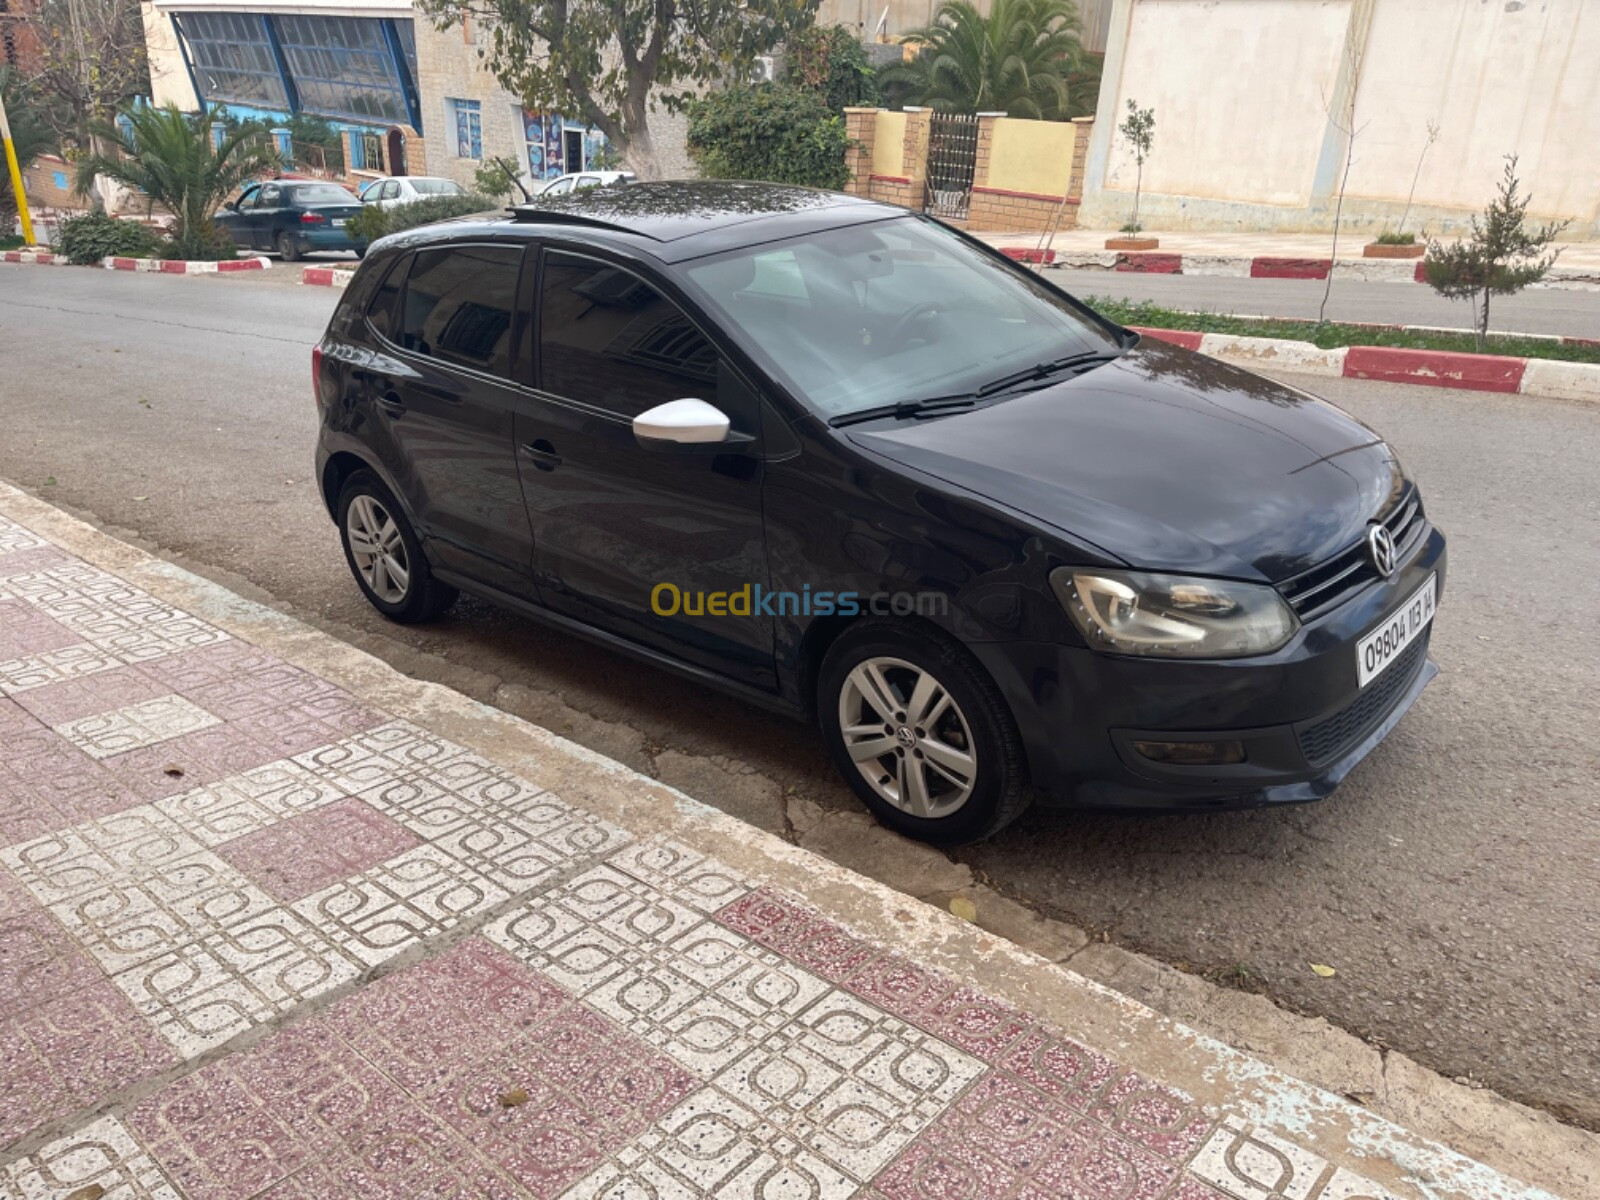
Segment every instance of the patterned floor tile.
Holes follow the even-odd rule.
[[[318,891],[295,903],[294,909],[350,956],[371,967],[409,947],[452,928],[461,921],[483,912],[509,898],[507,891],[433,846],[423,845],[379,866]]]
[[[160,800],[154,806],[207,847],[214,847],[259,831],[288,818],[311,811],[344,798],[343,792],[293,762],[281,761],[233,775],[219,781]]]
[[[0,1192],[17,1200],[69,1200],[73,1197],[94,1197],[98,1200],[182,1200],[150,1156],[139,1147],[123,1124],[109,1115],[0,1170]]]
[[[171,694],[172,689],[140,667],[120,666],[84,679],[66,681],[29,690],[19,695],[18,702],[47,726],[57,726]]]
[[[654,887],[677,902],[704,913],[711,913],[734,903],[755,890],[755,885],[726,866],[668,839],[658,837],[635,843],[608,858],[608,865]]]
[[[179,696],[168,695],[59,725],[56,730],[93,758],[104,759],[148,746],[219,724],[218,718]]]
[[[16,1013],[0,1015],[0,1059],[6,1066],[0,1077],[0,1145],[4,1145],[113,1091],[172,1065],[177,1059],[116,987],[98,977]]]
[[[418,839],[396,822],[358,799],[340,799],[300,816],[293,816],[217,846],[217,854],[280,901],[292,902],[348,876],[355,875],[418,846]]]
[[[1318,1156],[1264,1130],[1228,1119],[1212,1133],[1188,1167],[1188,1173],[1232,1200],[1395,1200],[1389,1191],[1343,1168],[1335,1168]]]
[[[31,689],[83,678],[114,669],[125,664],[105,650],[86,644],[80,644],[52,651],[21,656],[7,661],[0,661],[0,693],[16,695]]]
[[[704,1078],[728,1065],[768,1033],[781,1028],[827,990],[825,982],[710,921],[647,884],[604,865],[511,912],[487,928],[484,935]]]
[[[67,627],[51,619],[26,602],[14,599],[0,598],[0,662],[34,654],[57,650],[80,643],[83,639]]]

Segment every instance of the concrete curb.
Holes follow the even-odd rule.
[[[1600,403],[1600,364],[1375,346],[1354,346],[1323,350],[1305,341],[1228,335],[1132,326],[1143,335],[1251,368],[1270,368],[1312,374]]]
[[[256,257],[218,261],[172,260],[111,256],[103,259],[101,265],[106,269],[184,275],[223,273],[268,269],[271,264],[266,257]]]
[[[531,782],[643,835],[666,834],[753,877],[803,893],[812,907],[868,937],[898,946],[932,969],[950,974],[1115,1052],[1128,1065],[1153,1072],[1205,1102],[1294,1135],[1297,1142],[1411,1200],[1600,1197],[1600,1138],[1489,1093],[1454,1084],[1393,1053],[1386,1055],[1321,1022],[1293,1016],[1256,997],[1224,989],[1109,944],[1084,944],[1083,935],[994,896],[980,884],[962,889],[981,914],[991,908],[1002,928],[992,933],[699,803],[677,790],[449,688],[411,678],[356,648],[120,541],[2,482],[0,509],[74,554],[386,710],[496,760]],[[818,812],[815,819],[870,859],[896,838],[862,814]],[[911,847],[928,861],[907,883],[936,903],[949,904],[937,891],[967,872],[926,846]],[[1291,1076],[1300,1066],[1311,1066],[1320,1087]],[[1515,1183],[1500,1170],[1533,1181],[1534,1189]]]
[[[34,250],[10,250],[0,253],[0,261],[34,265],[69,265],[65,257],[50,251]]]
[[[1277,256],[1229,256],[1162,252],[1064,251],[1024,246],[997,247],[1001,253],[1017,261],[1058,269],[1270,279],[1326,279],[1331,273],[1337,278],[1371,282],[1425,283],[1422,260],[1301,258]],[[1563,290],[1600,290],[1600,272],[1591,269],[1555,267],[1536,287]]]
[[[307,266],[302,271],[302,284],[319,286],[346,287],[355,274],[353,269]]]

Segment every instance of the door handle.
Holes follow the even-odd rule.
[[[531,443],[521,445],[522,453],[531,460],[538,469],[549,471],[553,470],[562,463],[561,455],[557,454],[552,443],[545,439],[539,439]]]
[[[405,412],[405,406],[396,392],[390,391],[380,397],[378,403],[387,414],[395,418],[403,416]]]

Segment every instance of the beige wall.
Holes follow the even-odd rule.
[[[892,112],[880,110],[877,115],[871,170],[872,175],[895,177],[904,177],[903,146],[906,125],[906,114],[902,112]]]
[[[988,166],[987,185],[994,188],[1037,195],[1065,196],[1068,190],[1077,128],[1071,123],[999,118],[994,121]]]
[[[1329,108],[1342,116],[1355,61],[1361,65],[1354,91],[1357,138],[1344,209],[1344,227],[1374,232],[1394,223],[1405,205],[1429,120],[1438,122],[1442,135],[1424,160],[1410,226],[1451,235],[1490,198],[1506,153],[1520,152],[1524,187],[1534,195],[1533,212],[1572,218],[1576,237],[1600,236],[1600,22],[1594,0],[1543,0],[1537,4],[1486,3],[1482,0],[1115,0],[1094,140],[1090,145],[1082,221],[1090,227],[1113,228],[1128,217],[1135,177],[1133,155],[1118,132],[1129,96],[1156,111],[1155,145],[1144,169],[1141,222],[1149,228],[1329,230],[1346,148],[1344,133],[1329,120]]]

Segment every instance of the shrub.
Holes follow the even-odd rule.
[[[759,84],[713,92],[689,106],[688,146],[706,177],[764,181],[841,189],[849,179],[844,155],[850,143],[842,116],[831,111],[820,93],[785,85]]]
[[[365,205],[360,213],[350,219],[347,228],[352,236],[371,242],[385,235],[447,219],[496,211],[504,205],[497,198],[471,193],[457,196],[437,196],[390,208],[384,208],[374,204]]]
[[[103,258],[111,256],[147,257],[157,253],[158,237],[140,224],[96,212],[90,212],[63,220],[59,225],[55,246],[72,264],[82,265],[98,265]]]
[[[1403,233],[1395,231],[1385,231],[1376,237],[1376,244],[1383,245],[1415,245],[1415,235],[1411,233]]]
[[[788,83],[820,93],[828,107],[836,111],[848,106],[876,105],[880,100],[875,71],[861,42],[843,26],[812,26],[792,34],[785,44],[785,67]]]

